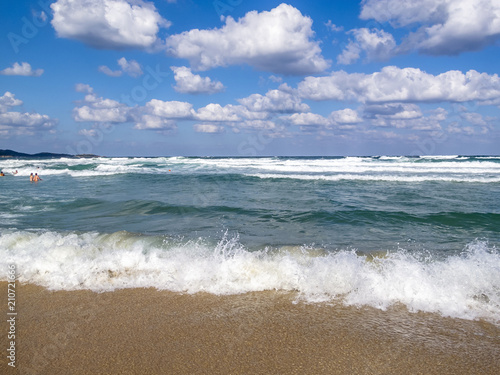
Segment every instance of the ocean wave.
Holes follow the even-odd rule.
[[[193,173],[226,174],[280,174],[286,176],[295,175],[314,176],[321,173],[335,180],[338,175],[363,174],[369,179],[383,175],[407,178],[411,181],[420,179],[420,175],[442,175],[443,181],[453,181],[457,176],[482,175],[493,182],[500,180],[500,157],[488,157],[438,156],[414,158],[396,156],[392,157],[374,157],[316,158],[191,158],[171,157],[149,158],[119,158],[32,160],[14,160],[0,161],[0,168],[8,174],[18,171],[17,178],[37,172],[41,175],[69,175],[73,177],[93,177],[126,174],[167,174],[171,172],[179,174]],[[390,178],[382,176],[383,181]]]
[[[500,325],[500,252],[486,242],[474,241],[460,254],[438,259],[427,253],[410,253],[402,249],[395,252],[380,252],[374,255],[360,254],[353,250],[328,251],[304,246],[292,246],[277,248],[263,248],[257,251],[250,251],[236,238],[222,237],[218,242],[205,239],[189,241],[162,236],[147,236],[124,232],[105,234],[94,232],[79,233],[46,231],[40,232],[5,230],[0,233],[0,280],[6,281],[8,265],[15,264],[20,282],[37,284],[53,290],[71,290],[88,289],[98,292],[137,287],[150,287],[184,293],[206,292],[221,295],[272,290],[296,292],[298,298],[311,303],[339,301],[347,305],[367,305],[382,309],[401,303],[411,310],[438,313],[444,316],[467,319],[484,319]]]
[[[318,174],[314,175],[304,174],[279,174],[262,173],[258,174],[249,174],[246,176],[257,177],[263,179],[286,179],[309,180],[339,181],[346,180],[371,181],[409,182],[428,182],[432,181],[453,182],[493,183],[497,183],[500,182],[500,176],[496,177],[479,177],[461,176],[425,175],[401,175],[373,174],[369,175],[365,174],[340,174],[332,175]]]

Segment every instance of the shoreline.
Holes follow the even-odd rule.
[[[89,291],[48,291],[40,286],[16,284],[16,369],[9,368],[5,354],[0,359],[1,373],[12,374],[208,374],[402,374],[496,374],[500,372],[500,328],[486,322],[444,318],[434,314],[409,312],[402,307],[385,311],[366,307],[360,308],[319,304],[294,303],[294,298],[290,293],[262,292],[228,296],[219,296],[203,293],[192,295],[147,289],[125,289],[112,292],[96,293]],[[7,282],[0,282],[0,295],[4,296],[1,343],[7,348]]]

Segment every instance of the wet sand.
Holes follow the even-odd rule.
[[[215,296],[207,294],[185,295],[152,289],[129,289],[106,293],[94,293],[89,291],[53,292],[31,285],[16,286],[16,369],[7,366],[7,282],[0,285],[2,320],[0,325],[2,352],[0,374],[379,374],[500,374],[500,328],[489,323],[443,318],[434,314],[410,313],[403,308],[395,308],[385,312],[370,308],[358,308],[317,304],[293,303],[294,295],[271,292],[250,293],[236,296]]]

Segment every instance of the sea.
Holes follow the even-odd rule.
[[[216,295],[231,295],[265,291],[294,293],[297,302],[342,304],[348,306],[369,306],[382,310],[401,305],[410,312],[425,312],[458,319],[481,320],[500,326],[500,156],[454,156],[291,157],[220,158],[212,157],[117,157],[44,159],[1,159],[0,168],[7,175],[0,178],[0,280],[6,281],[9,267],[15,264],[18,282],[40,285],[51,290],[88,290],[104,292],[127,288],[155,288],[184,294],[209,293]],[[39,183],[30,182],[29,173],[37,173],[42,179]]]

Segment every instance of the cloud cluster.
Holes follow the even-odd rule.
[[[357,101],[363,103],[405,102],[459,102],[476,101],[488,103],[500,99],[500,79],[497,74],[491,75],[471,70],[465,73],[458,71],[450,71],[437,75],[433,75],[416,68],[400,68],[393,66],[386,66],[381,71],[370,74],[358,73],[347,73],[343,71],[332,72],[330,76],[314,77],[306,77],[298,86],[298,93],[301,98],[316,100],[328,100]]]
[[[199,75],[193,74],[190,68],[186,67],[174,67],[174,66],[170,68],[174,73],[174,77],[176,84],[174,87],[175,90],[180,93],[191,94],[212,94],[220,92],[224,90],[224,87],[222,83],[218,81],[213,81],[208,77],[202,77]]]
[[[329,62],[322,57],[319,43],[313,40],[312,20],[308,16],[303,16],[299,10],[287,4],[282,4],[270,11],[259,12],[255,11],[248,12],[245,16],[237,21],[228,16],[225,20],[225,24],[222,28],[206,30],[193,29],[167,38],[166,43],[169,54],[175,57],[188,59],[193,69],[204,70],[222,66],[247,64],[257,69],[277,73],[297,75],[317,73],[325,70],[329,66]]]
[[[1,71],[0,72],[1,75],[8,75],[25,76],[29,76],[38,77],[42,75],[44,71],[43,69],[39,69],[33,70],[30,64],[26,62],[22,62],[21,64],[15,62],[12,67],[6,68]]]
[[[495,43],[500,39],[500,2],[496,0],[415,0],[411,1],[389,0],[364,0],[362,4],[361,19],[373,19],[379,22],[389,22],[393,27],[402,28],[417,26],[417,30],[409,34],[399,48],[399,52],[407,52],[413,50],[432,55],[454,55],[470,51],[476,51]]]
[[[225,127],[229,127],[234,131],[257,129],[265,129],[277,136],[285,127],[277,123],[281,120],[276,117],[280,114],[308,111],[309,107],[301,102],[294,92],[285,85],[281,86],[288,91],[272,90],[263,96],[252,95],[246,98],[240,99],[240,105],[234,105],[230,104],[223,106],[217,103],[211,103],[194,110],[192,103],[180,101],[166,101],[153,99],[142,106],[129,106],[111,99],[107,99],[100,97],[94,93],[93,88],[85,84],[77,84],[76,91],[86,94],[83,100],[73,109],[73,119],[78,122],[109,123],[133,123],[135,129],[160,131],[175,130],[179,121],[194,122],[193,128],[196,132],[211,133],[222,133]]]
[[[254,94],[236,100],[239,105],[211,103],[196,109],[189,102],[152,99],[143,106],[127,106],[114,100],[99,98],[88,85],[78,85],[76,90],[86,93],[84,102],[74,110],[75,121],[98,122],[133,123],[136,129],[160,131],[175,130],[179,122],[191,122],[196,132],[219,134],[230,128],[233,132],[263,130],[271,137],[281,137],[293,135],[296,131],[326,135],[334,133],[367,134],[381,128],[401,129],[423,132],[443,132],[445,123],[453,134],[458,134],[461,126],[450,126],[450,120],[469,124],[471,129],[477,128],[482,132],[490,131],[492,120],[473,112],[463,111],[452,120],[448,111],[440,107],[423,111],[418,104],[441,103],[447,104],[472,102],[482,104],[500,104],[500,78],[496,75],[490,75],[472,70],[465,73],[458,71],[448,71],[438,75],[433,75],[416,68],[401,68],[389,66],[378,72],[368,74],[339,71],[333,72],[328,76],[315,77],[311,76],[304,78],[295,89],[285,84],[264,94]],[[302,100],[322,101],[327,100],[346,103],[346,108],[333,111],[327,116],[311,112],[311,107]],[[398,134],[386,131],[385,136],[394,138]],[[350,103],[359,103],[356,109],[348,108]],[[179,71],[173,67],[174,73]]]
[[[349,108],[344,109],[331,112],[327,119],[319,114],[309,113],[297,113],[285,118],[290,124],[303,127],[307,126],[324,127],[332,129],[334,127],[342,127],[346,125],[353,125],[361,123],[363,119],[359,117],[358,113],[354,110]]]
[[[53,18],[51,22],[59,37],[78,40],[95,48],[124,49],[130,48],[143,49],[152,47],[159,41],[157,35],[161,27],[169,27],[170,23],[159,15],[153,3],[140,0],[59,0],[51,5],[53,12]]]
[[[73,117],[75,121],[82,122],[96,122],[117,123],[121,123],[129,121],[129,117],[130,107],[127,107],[126,105],[110,99],[104,99],[97,96],[89,85],[79,84],[76,87],[76,91],[86,93],[85,99],[80,107],[76,107],[73,111]]]
[[[3,96],[0,97],[0,135],[7,137],[18,135],[32,135],[41,131],[53,131],[53,129],[57,123],[57,120],[49,118],[49,116],[36,113],[24,113],[15,111],[11,111],[11,107],[19,106],[24,103],[20,100],[15,98],[15,95],[9,92],[5,92]]]

